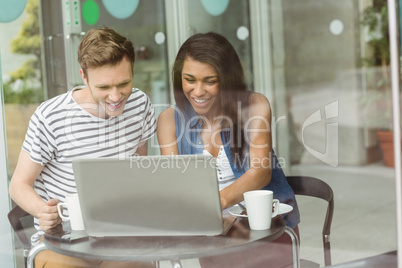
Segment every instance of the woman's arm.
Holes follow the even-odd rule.
[[[60,201],[56,199],[52,199],[46,202],[42,200],[33,188],[33,185],[43,168],[43,166],[31,160],[28,152],[21,150],[17,165],[9,186],[9,192],[12,199],[23,209],[35,217],[39,219],[40,228],[45,231],[56,226],[61,223],[61,219],[58,214],[57,209],[57,203]]]
[[[173,107],[165,109],[158,117],[157,126],[157,136],[160,149],[161,155],[179,155],[177,144],[174,113],[175,112]]]
[[[140,144],[139,145],[136,151],[136,155],[142,156],[146,156],[148,153],[148,141],[146,141]]]
[[[247,191],[260,189],[267,185],[271,180],[272,168],[272,144],[271,121],[271,109],[268,99],[264,96],[257,93],[250,94],[249,116],[245,123],[246,135],[246,140],[249,144],[250,164],[250,169],[248,170],[232,184],[221,191],[221,203],[223,209],[227,208],[243,201],[243,193]]]

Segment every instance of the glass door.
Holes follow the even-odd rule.
[[[152,102],[157,104],[170,102],[169,95],[166,47],[166,36],[164,12],[164,4],[163,0],[133,1],[126,1],[118,5],[111,1],[92,0],[82,1],[62,1],[42,0],[42,14],[41,18],[43,31],[45,38],[44,50],[47,79],[49,84],[55,84],[65,90],[69,90],[73,87],[82,84],[79,72],[80,67],[77,61],[77,49],[80,41],[87,31],[93,28],[110,27],[128,38],[134,43],[137,57],[134,67],[134,86],[140,89],[150,96]],[[60,64],[60,69],[56,66]]]
[[[391,78],[400,79],[390,72],[390,58],[378,55],[389,55],[389,43],[382,47],[386,53],[378,53],[375,44],[388,42],[387,10],[389,0],[304,0],[300,1],[284,0],[147,0],[127,1],[127,6],[117,5],[111,0],[56,1],[52,0],[0,0],[0,10],[9,10],[5,16],[0,11],[1,68],[0,153],[0,176],[3,201],[0,208],[4,216],[10,207],[7,189],[8,182],[13,172],[26,130],[29,118],[41,101],[64,92],[81,83],[75,52],[82,35],[91,28],[106,26],[113,28],[129,37],[135,44],[137,52],[133,85],[149,94],[158,114],[168,105],[173,104],[170,70],[179,47],[184,40],[194,33],[212,31],[223,34],[235,47],[243,63],[250,89],[268,96],[273,108],[273,133],[275,149],[287,175],[305,175],[320,178],[331,186],[335,195],[335,209],[331,232],[332,264],[338,264],[397,250],[397,223],[397,213],[400,209],[399,196],[395,192],[398,162],[389,164],[376,130],[396,128],[392,122],[393,101],[391,87]],[[301,198],[298,202],[301,209],[301,257],[323,264],[322,242],[320,232],[322,225],[322,204]],[[16,247],[17,267],[22,267],[18,243],[13,244],[8,220],[4,217],[0,222],[3,232],[1,264],[14,261],[12,250]],[[369,28],[365,18],[370,12],[377,21],[377,27]],[[32,26],[29,36],[23,34],[26,26]],[[158,154],[157,142],[153,140],[154,150],[151,154]]]
[[[2,76],[0,76],[0,185],[1,183],[0,192],[1,199],[0,202],[0,211],[3,215],[7,215],[10,210],[10,199],[8,193],[8,184],[9,180],[8,178],[7,153],[6,134],[5,125],[4,108],[4,104],[3,83]],[[0,244],[0,262],[5,266],[10,267],[14,267],[15,264],[14,259],[14,250],[12,233],[10,231],[10,225],[8,221],[7,217],[3,217],[0,221],[2,241]],[[1,50],[0,53],[0,74],[2,74],[2,65]]]
[[[34,110],[43,98],[40,73],[40,43],[38,17],[38,0],[17,0],[12,2],[8,1],[0,1],[0,54],[0,124],[0,171],[1,195],[0,210],[4,216],[0,221],[3,239],[0,245],[0,261],[4,267],[23,267],[23,254],[18,242],[12,235],[10,224],[5,216],[13,205],[8,194],[8,183],[13,173],[25,134],[28,121]]]
[[[271,38],[283,40],[283,46],[275,47],[273,53],[283,53],[283,73],[286,101],[282,105],[288,128],[289,159],[286,163],[292,166],[288,174],[313,176],[325,181],[333,188],[335,201],[335,209],[331,232],[331,251],[333,264],[343,263],[396,250],[397,246],[397,221],[396,216],[395,169],[394,162],[390,163],[381,143],[381,133],[392,130],[392,105],[389,39],[387,1],[363,1],[353,0],[326,1],[306,0],[301,1],[281,0],[280,5],[282,18],[272,21],[272,29],[282,28],[282,33]],[[301,257],[311,254],[308,258],[323,264],[322,250],[314,254],[312,249],[322,249],[321,237],[310,235],[314,229],[319,229],[322,218],[317,212],[320,204],[301,199],[299,203],[301,210],[301,222],[299,226],[301,237]],[[314,206],[317,210],[313,213],[303,209],[304,206]],[[277,12],[279,8],[272,7],[272,13]]]
[[[164,3],[162,0],[132,1],[126,1],[118,5],[113,1],[80,1],[82,31],[85,32],[94,27],[98,28],[104,26],[110,27],[129,38],[134,43],[136,50],[136,61],[134,67],[134,86],[140,89],[150,96],[151,100],[154,104],[162,104],[170,102],[169,95],[169,76],[167,60],[167,49],[164,10]],[[98,20],[95,15],[98,11]]]

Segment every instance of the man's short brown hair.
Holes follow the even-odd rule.
[[[100,29],[93,29],[89,30],[79,45],[78,54],[78,61],[85,75],[87,75],[87,69],[99,67],[106,65],[113,65],[118,64],[125,56],[131,63],[131,67],[133,68],[135,59],[135,55],[133,43],[125,37],[121,35],[109,28],[104,27]]]

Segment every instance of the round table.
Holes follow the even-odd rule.
[[[281,236],[285,232],[292,236],[292,241],[296,240],[293,248],[294,254],[295,267],[298,267],[298,243],[297,238],[290,228],[287,228],[282,218],[279,215],[272,220],[271,228],[267,230],[256,231],[250,230],[247,218],[238,218],[226,235],[212,236],[169,236],[147,237],[106,237],[100,238],[92,237],[70,242],[65,242],[60,238],[67,233],[61,228],[46,232],[44,239],[44,243],[31,251],[28,257],[29,265],[33,264],[34,257],[40,250],[49,249],[60,254],[78,258],[114,261],[153,261],[159,263],[159,261],[172,261],[176,267],[180,264],[179,259],[185,259],[207,257],[234,252],[244,249],[254,247],[273,240]]]

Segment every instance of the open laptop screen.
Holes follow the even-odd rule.
[[[89,236],[170,236],[193,235],[220,235],[223,229],[221,209],[216,170],[216,162],[214,157],[202,155],[177,155],[175,156],[139,156],[123,160],[112,158],[84,159],[77,159],[73,161],[73,168],[86,231]]]

